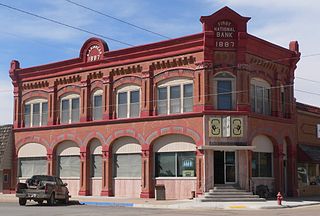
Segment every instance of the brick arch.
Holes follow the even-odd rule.
[[[267,82],[270,86],[271,88],[274,84],[274,81],[272,77],[265,75],[265,73],[263,72],[256,72],[252,74],[254,75],[252,76],[250,76],[250,82],[251,84],[251,80],[256,78],[257,79],[263,80]]]
[[[66,134],[62,134],[53,138],[50,143],[50,148],[55,149],[56,149],[57,146],[64,141],[71,141],[75,143],[80,147],[83,146],[83,143],[81,139],[76,137],[76,135],[72,134],[68,133],[70,134],[64,133]]]
[[[56,155],[57,147],[62,143],[65,141],[70,141],[75,143],[80,149],[80,152],[82,148],[81,144],[78,143],[78,140],[77,140],[70,138],[66,138],[68,139],[64,139],[55,143],[54,145],[50,146],[49,151],[48,149],[48,153],[50,153],[54,155]],[[79,140],[81,141],[80,138]]]
[[[101,80],[95,80],[90,83],[91,87],[91,95],[95,90],[100,89],[102,90],[103,88],[103,81]]]
[[[127,84],[131,84],[136,85],[141,87],[142,83],[142,78],[137,76],[133,76],[132,75],[128,76],[123,76],[115,80],[114,80],[113,84],[113,88],[116,89],[123,85]]]
[[[15,151],[16,155],[17,155],[21,147],[26,144],[31,143],[35,143],[45,146],[47,150],[50,147],[49,142],[45,139],[41,137],[37,136],[29,136],[31,137],[26,137],[19,140],[16,144],[16,153]]]
[[[85,147],[88,148],[90,143],[93,139],[95,139],[99,140],[99,142],[103,145],[107,144],[106,143],[106,140],[102,133],[98,132],[94,131],[96,132],[92,132],[87,135],[84,139],[83,142],[83,146],[87,146]]]
[[[160,129],[156,130],[147,136],[145,143],[147,145],[151,147],[156,139],[157,139],[162,136],[169,135],[178,134],[186,136],[192,138],[197,147],[203,145],[202,139],[198,132],[195,131],[189,128],[182,126],[167,126],[169,127],[158,128]]]
[[[24,104],[26,100],[39,98],[44,99],[50,100],[49,99],[49,93],[45,91],[41,90],[34,90],[36,91],[31,91],[26,93],[23,95],[22,96],[22,101]]]
[[[139,142],[141,146],[145,143],[145,141],[142,135],[137,133],[136,131],[129,129],[125,130],[119,130],[115,131],[106,138],[105,144],[101,144],[103,145],[102,147],[104,151],[110,151],[112,148],[112,146],[116,140],[122,137],[130,137],[135,139]]]
[[[237,75],[235,70],[232,71],[227,69],[228,70],[224,69],[220,69],[222,70],[213,70],[212,73],[213,78],[217,78],[214,76],[216,76],[222,73],[226,73],[231,75],[232,76],[234,77],[232,78],[237,78]]]
[[[164,80],[171,78],[188,78],[193,80],[194,78],[194,70],[190,68],[184,68],[178,67],[180,68],[174,68],[169,70],[165,70],[160,72],[155,75],[153,80],[155,84],[156,84]]]
[[[81,94],[81,91],[80,86],[74,85],[66,85],[68,86],[64,86],[59,89],[58,88],[57,95],[60,100],[61,96],[62,96],[68,93]]]

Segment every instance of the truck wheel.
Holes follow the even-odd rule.
[[[19,205],[23,206],[26,205],[27,200],[24,198],[19,198]]]
[[[56,194],[52,193],[48,201],[48,204],[52,206],[53,205],[55,205],[55,195]]]
[[[39,205],[42,205],[43,204],[43,200],[39,200],[37,201]]]

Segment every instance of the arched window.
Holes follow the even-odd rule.
[[[25,127],[34,127],[43,126],[47,125],[48,117],[48,101],[45,99],[33,99],[31,100],[26,102],[24,106],[24,123]]]
[[[155,156],[155,177],[196,177],[196,152],[196,146],[191,138],[187,137],[183,135],[176,134],[174,135],[167,135],[159,138],[155,141],[153,149]]]
[[[256,147],[252,155],[252,177],[272,177],[273,175],[273,146],[271,141],[268,137],[261,135],[259,135],[254,138],[252,142],[252,145]]]
[[[271,91],[270,84],[263,80],[255,78],[251,80],[251,88],[250,92],[251,102],[251,107],[252,111],[258,113],[266,115],[271,115]]]
[[[47,173],[47,152],[46,148],[42,145],[37,143],[28,143],[23,146],[19,149],[18,156],[18,175],[19,177],[28,178],[32,177],[34,175],[46,175]]]
[[[114,162],[113,171],[113,175],[115,178],[120,177],[141,177],[141,146],[138,141],[130,137],[122,137],[115,141],[113,145],[113,152]]]
[[[91,177],[102,177],[102,146],[99,140],[97,139],[93,139],[90,143],[90,147],[91,169],[90,168]]]
[[[79,122],[80,118],[80,96],[77,94],[70,94],[61,98],[60,111],[60,117],[61,121],[60,122],[64,124],[68,124],[72,123]]]
[[[235,103],[236,99],[235,94],[235,77],[230,74],[226,72],[224,72],[217,74],[214,78],[214,105],[216,109],[221,110],[233,110],[235,107]]]
[[[131,85],[127,85],[117,90],[117,118],[126,118],[139,117],[140,115],[140,88],[139,86]]]
[[[103,92],[100,88],[99,90],[96,90],[92,95],[92,120],[101,120],[102,118],[103,107],[102,104],[102,98]]]
[[[63,141],[57,148],[57,159],[58,157],[57,164],[57,170],[59,177],[80,177],[80,149],[77,145],[77,144],[71,141]]]
[[[158,115],[174,114],[178,113],[191,112],[193,111],[193,81],[186,79],[172,79],[158,85],[157,111]]]

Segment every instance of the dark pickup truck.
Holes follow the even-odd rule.
[[[62,180],[58,177],[46,175],[35,175],[31,178],[26,180],[26,183],[18,183],[16,189],[16,195],[19,199],[19,205],[26,205],[27,200],[33,200],[41,204],[42,204],[45,199],[49,205],[54,205],[57,200],[61,201],[66,205],[69,201],[70,197],[68,187],[67,189],[67,184],[62,182]]]

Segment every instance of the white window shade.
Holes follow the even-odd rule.
[[[114,156],[114,177],[141,177],[141,154],[119,154]]]
[[[58,169],[59,177],[80,177],[80,156],[74,156],[70,155],[72,156],[59,156],[58,159]]]
[[[45,157],[30,157],[28,158],[19,158],[19,177],[31,177],[34,175],[46,175],[47,173],[47,158]]]

